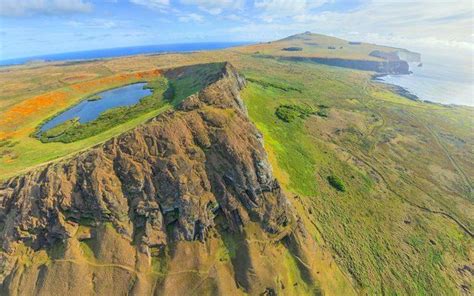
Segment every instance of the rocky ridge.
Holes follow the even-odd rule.
[[[197,94],[191,96],[181,103],[177,111],[168,112],[135,129],[75,157],[11,179],[0,185],[0,214],[2,249],[10,252],[16,243],[22,243],[36,249],[50,246],[73,235],[82,221],[87,220],[93,223],[110,222],[123,234],[145,249],[177,240],[205,240],[207,229],[214,226],[215,215],[223,215],[230,229],[237,231],[250,220],[258,221],[267,232],[276,233],[286,226],[289,218],[287,201],[272,173],[263,145],[262,136],[247,117],[245,108],[238,93],[246,83],[230,64],[225,64],[220,77]],[[174,70],[179,75],[185,68]]]
[[[250,120],[239,94],[246,82],[229,63],[188,66],[162,71],[172,81],[180,78],[188,84],[203,86],[199,91],[185,99],[173,110],[161,114],[149,121],[104,143],[66,159],[52,163],[0,183],[0,294],[43,295],[101,295],[116,294],[139,295],[186,295],[190,290],[203,295],[234,295],[317,294],[339,284],[349,295],[354,292],[350,281],[317,246],[307,227],[305,215],[294,215],[298,210],[292,207],[274,176],[264,148],[262,136]],[[337,277],[327,277],[315,269],[322,264]]]

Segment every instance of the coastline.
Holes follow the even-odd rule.
[[[390,75],[385,73],[381,74],[380,73],[376,73],[371,76],[371,81],[382,83],[389,86],[394,92],[401,96],[413,101],[422,102],[426,102],[418,97],[418,96],[412,93],[407,89],[401,86],[391,83],[386,82],[380,78],[388,75]]]
[[[420,102],[428,104],[437,105],[450,108],[455,107],[469,108],[473,108],[473,106],[460,104],[449,103],[449,104],[438,102],[433,101],[421,98],[406,88],[402,86],[393,83],[387,82],[380,78],[390,75],[386,73],[376,73],[371,76],[371,81],[383,84],[389,87],[392,91],[405,98],[416,102]],[[409,75],[411,74],[406,74]]]

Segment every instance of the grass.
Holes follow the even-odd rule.
[[[301,88],[296,87],[280,82],[264,80],[251,77],[246,77],[246,80],[253,83],[256,83],[266,88],[271,87],[269,88],[274,88],[280,90],[288,92],[290,91],[301,92]]]
[[[59,104],[54,108],[50,107],[42,109],[27,116],[11,132],[7,125],[1,126],[0,135],[0,180],[10,177],[47,162],[85,150],[104,141],[131,129],[136,126],[179,104],[184,98],[204,87],[217,76],[224,63],[211,63],[188,68],[188,72],[176,77],[167,77],[153,75],[149,78],[147,72],[130,75],[131,78],[120,76],[116,79],[107,78],[109,83],[105,85],[96,83],[88,82],[94,87],[86,87],[80,83],[75,89],[81,90],[80,96],[68,92],[66,98],[70,101],[70,105]],[[102,115],[99,119],[86,124],[77,125],[72,122],[68,122],[55,128],[48,134],[50,139],[43,137],[44,143],[33,137],[39,127],[48,119],[69,107],[99,91],[117,87],[117,81],[127,84],[143,81],[149,81],[149,87],[156,89],[157,93],[141,100],[140,104],[127,108],[117,108]],[[6,126],[9,136],[2,137],[2,131]],[[168,81],[168,86],[165,91],[164,82]]]
[[[0,178],[6,178],[50,161],[82,151],[109,139],[131,129],[144,122],[171,108],[168,104],[158,109],[151,111],[126,122],[118,125],[102,133],[80,140],[70,143],[62,143],[58,142],[50,143],[42,143],[37,139],[27,136],[16,138],[20,141],[15,147],[15,149],[1,159],[2,163],[0,167]],[[36,152],[41,150],[41,153]]]
[[[366,73],[320,65],[252,57],[255,48],[251,48],[251,54],[237,50],[190,54],[124,58],[105,62],[106,67],[95,70],[100,75],[110,75],[109,70],[122,72],[144,70],[151,63],[162,66],[180,65],[228,60],[246,76],[248,83],[241,95],[245,101],[251,119],[264,136],[264,141],[274,172],[288,196],[298,195],[297,214],[310,222],[309,234],[323,244],[345,274],[350,277],[360,294],[375,295],[459,295],[459,285],[467,282],[457,269],[472,263],[473,239],[449,218],[426,209],[447,212],[472,230],[474,225],[473,206],[462,172],[467,175],[467,182],[473,178],[472,129],[473,108],[448,107],[411,101],[391,92],[381,84],[370,82],[370,73]],[[85,97],[75,95],[68,103],[31,115],[25,116],[14,133],[2,138],[0,145],[0,178],[5,178],[45,162],[63,157],[87,148],[130,129],[172,106],[165,106],[113,127],[97,135],[70,143],[42,143],[28,136],[42,120]],[[43,72],[27,68],[12,76],[20,82],[33,83],[35,94],[61,87],[53,78],[45,77],[42,89],[37,86]],[[275,112],[281,106],[305,106],[323,113],[301,120],[282,121]],[[173,83],[173,96],[178,102],[203,85],[188,77],[178,77]],[[223,238],[222,254],[218,256],[228,262],[238,250],[238,244],[230,238]],[[342,179],[346,190],[343,196],[329,184],[327,177],[332,175]],[[296,266],[292,254],[284,254],[280,259],[288,266]],[[352,57],[363,54],[369,48],[364,44],[356,46],[360,51],[346,53]],[[321,50],[298,44],[305,53],[324,54]],[[61,72],[63,76],[71,75],[80,70],[67,65]],[[9,110],[13,104],[6,98],[1,111]],[[258,48],[264,54],[271,54],[271,48]],[[347,45],[343,49],[331,50],[344,56]],[[27,93],[25,85],[20,93],[25,97]],[[296,270],[287,276],[299,276]],[[328,267],[329,278],[334,275]],[[284,46],[278,44],[278,52]],[[24,97],[15,97],[19,102]],[[68,87],[67,94],[73,94]]]
[[[223,247],[221,249],[221,259],[225,261],[229,261],[236,258],[237,250],[239,246],[238,245],[237,239],[235,238],[233,234],[225,231],[224,230],[221,234],[221,238],[223,243]]]
[[[364,60],[373,60],[377,61],[381,59],[369,55],[371,51],[377,50],[387,52],[395,51],[397,49],[368,43],[352,44],[344,40],[333,37],[315,34],[295,36],[268,43],[263,43],[237,48],[237,51],[248,54],[253,54],[277,56],[323,57],[326,58],[338,58]]]
[[[96,119],[81,125],[78,119],[69,120],[47,131],[41,133],[37,132],[37,136],[43,143],[52,142],[58,142],[69,143],[99,134],[113,127],[138,117],[151,111],[159,109],[168,103],[162,98],[168,86],[167,82],[165,78],[161,78],[151,82],[146,86],[153,91],[152,95],[142,98],[136,105],[119,107],[110,109],[104,112]]]
[[[187,68],[182,75],[173,76],[168,79],[161,77],[150,82],[145,86],[152,90],[152,94],[143,98],[136,104],[129,106],[118,107],[110,109],[104,112],[96,119],[81,125],[77,119],[67,121],[57,126],[52,129],[42,133],[37,132],[37,136],[43,143],[54,142],[58,142],[69,143],[88,138],[101,133],[111,128],[147,113],[151,110],[156,110],[161,108],[168,104],[175,106],[191,94],[196,93],[217,78],[224,64],[220,63],[213,63],[211,64],[199,65]],[[97,96],[91,98],[96,100]]]
[[[197,92],[212,82],[215,81],[224,66],[224,63],[210,63],[208,64],[200,64],[189,67],[180,75],[174,76],[176,75],[171,74],[170,81],[170,87],[168,96],[173,96],[173,104],[176,105],[180,103],[184,99],[192,94]]]
[[[303,106],[295,104],[284,104],[276,107],[275,115],[280,119],[288,123],[293,121],[298,118],[305,119],[312,115],[317,115],[321,117],[328,117],[327,107],[323,107],[319,110],[315,110],[315,109],[309,106]],[[326,105],[321,105],[324,106]]]
[[[456,282],[461,281],[455,268],[470,261],[469,249],[473,247],[471,239],[454,223],[438,215],[423,211],[404,202],[399,196],[413,202],[442,208],[457,215],[469,224],[469,216],[461,213],[455,204],[472,207],[454,194],[453,190],[462,196],[462,192],[453,182],[448,186],[451,193],[442,188],[439,181],[425,179],[426,173],[419,169],[426,165],[423,155],[430,154],[429,163],[445,163],[446,159],[439,147],[433,146],[429,140],[431,136],[416,125],[414,119],[406,116],[406,111],[415,114],[419,120],[433,113],[450,118],[459,112],[448,108],[413,102],[391,93],[379,85],[370,85],[363,75],[357,77],[356,72],[342,70],[338,72],[323,67],[293,63],[286,68],[284,63],[268,61],[248,70],[253,72],[260,68],[264,80],[279,80],[304,86],[300,95],[289,94],[281,89],[265,87],[258,83],[251,82],[243,93],[251,118],[264,135],[266,149],[270,154],[275,173],[290,192],[306,197],[302,201],[313,213],[309,218],[317,225],[326,242],[330,245],[337,262],[352,278],[360,292],[364,294],[432,294],[441,291],[448,295],[457,294]],[[294,120],[280,121],[274,111],[278,106],[289,105],[308,106],[316,108],[320,105],[331,107],[326,119],[311,117],[303,121]],[[392,127],[396,127],[398,134],[403,133],[411,142],[399,142],[393,145],[379,140],[381,135]],[[466,121],[456,123],[450,121],[458,136],[469,140]],[[401,166],[417,172],[412,182],[401,180]],[[400,153],[401,145],[408,149],[420,148],[415,154]],[[347,198],[339,197],[333,187],[346,190]],[[374,169],[383,174],[389,185],[385,185]],[[334,176],[333,182],[328,182],[327,176]],[[373,120],[374,116],[383,120]]]
[[[312,115],[316,114],[317,113],[313,109],[306,106],[292,105],[288,104],[284,104],[277,107],[275,114],[278,118],[286,122],[291,122],[298,118],[300,118],[304,119]]]
[[[59,138],[69,134],[72,131],[76,129],[80,126],[79,118],[77,117],[72,119],[68,120],[63,123],[48,130],[44,132],[42,132],[40,137],[42,141],[43,142],[47,142],[52,141]],[[63,141],[57,140],[60,142],[65,142],[67,141]]]

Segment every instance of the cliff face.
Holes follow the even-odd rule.
[[[396,53],[400,59],[410,63],[413,62],[417,62],[417,63],[421,62],[421,55],[420,53],[412,52],[408,50],[402,49],[398,49]]]
[[[397,50],[389,52],[377,50],[372,51],[369,55],[372,56],[384,59],[388,61],[404,61],[408,63],[415,62],[421,62],[421,54],[413,52],[403,49],[397,49]]]
[[[357,60],[334,58],[323,58],[291,57],[282,57],[282,59],[297,61],[309,61],[327,65],[348,68],[367,71],[373,71],[378,73],[389,74],[409,74],[409,66],[407,62],[403,60],[369,61],[371,60]]]
[[[305,256],[297,241],[297,233],[304,233],[302,226],[295,220],[288,202],[272,172],[264,149],[262,136],[247,117],[246,110],[239,94],[245,82],[230,64],[224,64],[219,76],[198,93],[189,97],[175,110],[161,115],[135,129],[70,159],[54,163],[6,181],[0,185],[0,231],[2,264],[0,268],[0,291],[17,290],[36,294],[85,292],[90,288],[91,293],[146,293],[171,294],[188,289],[200,281],[181,269],[200,270],[206,268],[208,261],[222,253],[215,246],[224,244],[234,254],[231,263],[225,263],[222,270],[216,267],[215,291],[244,291],[256,294],[277,289],[271,270],[286,269],[282,262],[268,263],[277,255],[275,246],[284,244],[302,260]],[[258,238],[264,241],[271,237],[276,244],[263,251],[264,257],[257,255],[245,240],[247,227],[263,234]],[[25,247],[36,255],[45,249],[50,257],[45,263],[24,268],[19,255]],[[315,284],[310,271],[305,269],[305,281],[310,285]],[[186,67],[172,70],[169,75],[186,75]],[[226,239],[230,235],[243,245],[237,249]],[[157,272],[151,261],[167,267]],[[114,267],[112,274],[98,268],[106,266]],[[59,255],[53,252],[61,244],[65,250]],[[282,287],[294,284],[281,279]],[[175,282],[176,274],[188,275]],[[207,243],[194,245],[195,241]],[[103,225],[111,225],[113,230]]]
[[[147,124],[67,161],[49,165],[44,168],[10,180],[1,185],[0,194],[1,199],[2,247],[8,251],[14,242],[21,242],[37,249],[51,245],[72,235],[77,224],[83,219],[112,222],[123,233],[144,246],[156,246],[174,240],[203,240],[206,236],[206,230],[214,224],[214,216],[222,214],[232,229],[236,231],[251,219],[258,221],[267,232],[276,233],[287,221],[287,202],[272,174],[263,146],[261,135],[249,121],[238,93],[245,83],[230,65],[226,65],[218,81],[184,101],[177,112],[170,112],[156,118]],[[174,225],[172,232],[166,232],[166,225]]]

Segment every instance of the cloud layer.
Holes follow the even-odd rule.
[[[76,13],[84,13],[92,11],[92,3],[81,0],[0,0],[0,15],[5,16],[22,16],[34,14],[53,14]]]
[[[80,49],[91,49],[104,46],[111,47],[147,44],[213,41],[266,41],[278,39],[292,34],[308,31],[349,39],[403,47],[416,50],[422,47],[436,49],[440,48],[463,49],[474,53],[473,24],[474,15],[472,0],[285,0],[0,0],[0,54],[11,56],[23,54],[19,50],[29,52],[33,49],[51,52],[52,43],[56,52]],[[77,38],[71,33],[71,29],[83,37]],[[101,43],[94,43],[89,40],[96,40]]]

